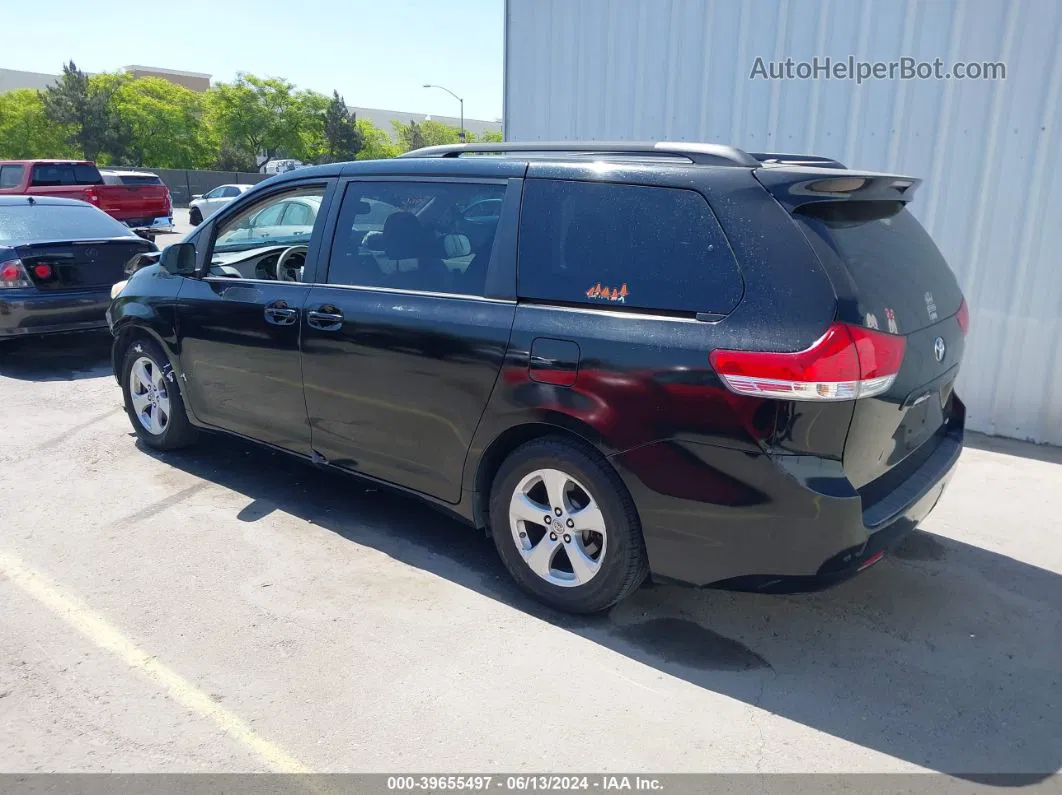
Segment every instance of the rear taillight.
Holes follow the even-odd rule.
[[[86,200],[93,204],[99,204],[99,195],[96,190],[91,188],[86,191]]]
[[[12,259],[0,263],[0,289],[19,288],[23,288],[33,286],[29,278],[21,261],[17,259]]]
[[[785,353],[724,350],[713,351],[710,355],[711,363],[728,388],[739,394],[794,400],[849,400],[881,394],[891,388],[902,363],[905,346],[905,338],[843,323],[834,323],[807,350]]]
[[[969,311],[965,299],[963,299],[956,315],[956,318],[964,335],[968,333],[970,321],[969,318]]]
[[[38,279],[45,280],[51,278],[53,274],[53,271],[51,266],[47,264],[38,264],[32,267],[33,273]]]

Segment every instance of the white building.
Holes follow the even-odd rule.
[[[1056,236],[1062,229],[1062,4],[1056,0],[823,0],[817,3],[792,0],[506,0],[505,121],[506,139],[688,140],[729,143],[750,151],[798,152],[832,156],[853,167],[910,174],[926,180],[910,206],[937,241],[958,276],[971,307],[972,327],[960,384],[971,429],[1062,445],[1062,268]],[[972,72],[998,71],[992,64],[1004,64],[1006,79],[899,79],[886,63],[908,57],[929,63],[939,58],[943,75],[965,62]],[[846,63],[886,61],[881,79],[803,78],[817,56],[821,76],[825,58]],[[791,77],[774,80],[752,75],[755,67],[791,59]]]

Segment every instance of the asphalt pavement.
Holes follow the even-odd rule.
[[[646,586],[606,616],[576,619],[540,608],[512,586],[488,539],[414,502],[236,440],[209,436],[187,451],[159,455],[136,443],[109,368],[107,337],[95,335],[24,342],[0,351],[0,468],[4,490],[0,523],[0,772],[69,771],[155,772],[348,771],[402,772],[579,771],[879,772],[929,770],[963,774],[1057,771],[1062,757],[1062,450],[974,436],[938,509],[896,554],[841,587],[812,595],[772,596]]]

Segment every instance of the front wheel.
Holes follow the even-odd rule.
[[[616,472],[595,452],[562,438],[545,438],[522,445],[505,460],[494,481],[490,506],[491,533],[505,565],[518,584],[548,606],[574,613],[592,613],[606,610],[633,592],[647,576],[648,565],[640,524],[633,501]]]
[[[136,338],[129,344],[124,355],[121,381],[126,412],[138,437],[154,449],[171,450],[186,446],[195,440],[195,431],[188,421],[175,375],[167,357],[155,342]]]
[[[192,208],[189,213],[189,223],[193,226],[197,226],[202,223],[203,219],[201,211],[197,208]]]

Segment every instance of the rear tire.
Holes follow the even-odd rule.
[[[159,450],[174,450],[191,444],[196,438],[195,430],[188,421],[176,377],[168,358],[156,342],[142,338],[135,338],[129,342],[123,356],[121,384],[126,412],[138,437],[149,447]]]
[[[192,208],[189,213],[189,223],[193,226],[197,226],[202,223],[203,219],[201,212],[198,208]]]
[[[506,568],[523,589],[552,608],[584,615],[607,610],[636,590],[648,574],[648,563],[640,523],[634,503],[617,473],[597,452],[562,437],[545,437],[520,446],[502,464],[493,482],[490,504],[490,522],[493,539]]]

